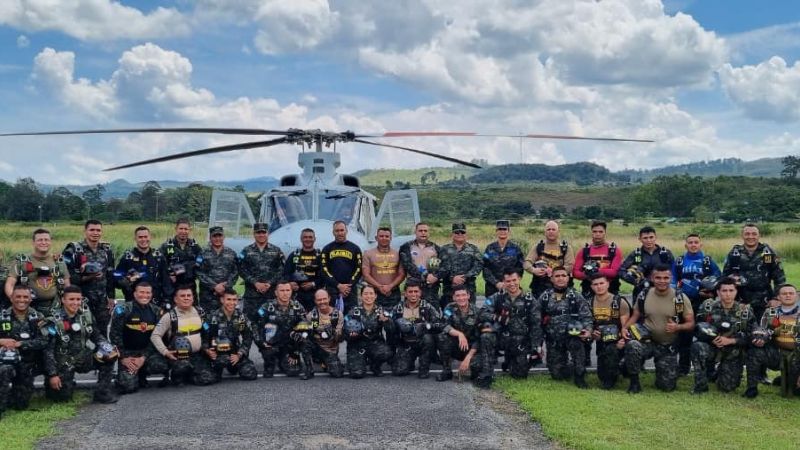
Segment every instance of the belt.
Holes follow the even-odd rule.
[[[175,332],[176,336],[180,336],[184,337],[199,334],[201,333],[201,330],[199,329],[196,330],[184,332],[180,331]]]

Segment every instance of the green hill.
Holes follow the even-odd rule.
[[[409,183],[412,185],[429,185],[461,178],[468,178],[479,170],[467,167],[429,167],[431,168],[411,169],[386,169],[364,170],[352,173],[359,178],[363,186],[386,186],[387,181],[393,184],[396,182]]]
[[[631,180],[635,181],[639,180],[648,181],[658,176],[667,175],[680,175],[687,174],[692,176],[713,177],[721,175],[761,177],[780,177],[783,165],[780,158],[765,158],[749,161],[745,161],[738,158],[726,158],[717,160],[696,162],[646,170],[626,170],[617,172],[617,174],[629,176]]]

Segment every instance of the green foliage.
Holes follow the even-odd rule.
[[[33,448],[37,441],[52,434],[55,430],[55,422],[67,419],[75,415],[79,406],[87,402],[88,398],[85,392],[78,391],[71,402],[65,403],[54,403],[45,399],[42,394],[36,394],[33,398],[30,406],[27,410],[19,411],[10,410],[5,412],[2,420],[3,430],[1,447],[5,449],[26,449]]]
[[[580,163],[568,164],[553,166],[542,164],[512,164],[490,167],[475,174],[469,180],[474,183],[504,183],[520,181],[532,182],[573,182],[581,186],[589,185],[601,182],[627,182],[630,178],[611,173],[608,169],[593,163],[582,162]]]

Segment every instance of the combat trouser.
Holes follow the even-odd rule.
[[[567,337],[560,339],[548,339],[546,355],[548,371],[553,379],[558,380],[562,380],[567,379],[573,376],[576,378],[584,376],[586,371],[585,362],[586,350],[584,341],[576,337]]]
[[[215,377],[217,382],[221,381],[223,372],[225,370],[234,375],[238,374],[239,378],[250,381],[257,379],[258,373],[254,362],[247,357],[243,357],[234,365],[230,363],[229,356],[231,355],[218,355],[216,360],[210,361],[212,371]]]
[[[307,341],[297,342],[292,340],[291,342],[280,346],[260,347],[259,351],[264,362],[264,377],[268,378],[273,376],[277,364],[279,370],[289,377],[295,377],[303,373],[307,377],[312,377],[314,371],[311,352],[310,345]]]
[[[620,376],[620,368],[621,354],[620,350],[616,347],[617,341],[607,342],[596,341],[597,369],[597,374],[603,388],[608,389],[613,388]]]
[[[783,353],[789,353],[770,344],[767,344],[763,347],[758,347],[752,346],[748,349],[746,358],[747,364],[747,388],[757,387],[759,380],[759,376],[764,368],[768,368],[774,370],[780,370]],[[796,349],[789,357],[789,386],[795,386],[800,375],[800,353]]]
[[[144,383],[148,375],[162,374],[166,376],[169,371],[169,366],[166,359],[154,351],[147,351],[144,356],[146,357],[144,365],[135,373],[130,372],[120,363],[118,363],[118,370],[116,378],[116,386],[120,394],[127,394],[136,392]]]
[[[190,354],[188,358],[184,359],[179,359],[176,361],[168,360],[168,364],[170,368],[172,382],[176,385],[186,382],[190,382],[195,385],[204,386],[215,383],[217,380],[211,368],[210,362],[202,352],[198,351]]]
[[[311,341],[311,351],[313,360],[323,364],[331,377],[336,378],[341,378],[344,374],[344,366],[339,358],[337,353],[331,352],[323,348],[315,342]]]
[[[93,401],[103,403],[113,403],[118,399],[113,387],[113,368],[114,362],[99,362],[94,359],[91,353],[84,353],[71,364],[59,364],[57,375],[61,380],[61,388],[57,390],[51,389],[49,381],[50,376],[45,376],[45,394],[47,398],[57,402],[66,402],[72,399],[75,387],[75,373],[87,373],[93,370],[98,370],[98,379],[93,395]]]
[[[392,363],[392,374],[396,376],[404,376],[409,374],[414,368],[414,364],[415,360],[419,359],[418,375],[421,378],[427,378],[429,374],[431,361],[433,359],[436,348],[435,338],[433,334],[425,334],[413,342],[407,342],[399,339],[394,359]]]
[[[375,375],[380,376],[382,364],[390,361],[393,355],[392,348],[385,342],[381,339],[368,340],[363,338],[358,339],[347,342],[347,368],[351,378],[363,378],[367,371],[367,366]]]
[[[676,348],[672,345],[664,345],[653,342],[643,342],[632,340],[626,343],[625,350],[625,367],[630,377],[638,379],[638,375],[642,369],[643,364],[647,359],[654,358],[656,373],[656,379],[655,384],[658,389],[665,391],[673,391],[676,387],[678,375],[678,362]]]
[[[694,390],[698,392],[707,390],[708,386],[708,369],[713,368],[718,357],[721,358],[717,370],[717,384],[719,391],[728,392],[735,390],[740,384],[742,380],[744,356],[740,348],[727,348],[722,350],[708,343],[697,341],[692,344],[691,348],[692,362],[695,368],[694,377],[695,377]]]
[[[496,336],[492,333],[482,333],[479,338],[479,341],[476,352],[470,364],[470,373],[472,378],[476,380],[477,384],[484,387],[488,387],[493,382],[493,363],[494,357]],[[437,342],[441,361],[443,366],[443,373],[452,373],[452,359],[463,361],[469,351],[462,350],[458,345],[458,338],[444,333],[438,335]]]
[[[498,347],[503,351],[505,361],[509,369],[509,374],[514,378],[527,378],[530,367],[530,362],[529,357],[532,353],[530,346],[530,338],[525,335],[516,335],[503,333],[498,336]]]
[[[109,326],[111,319],[111,314],[108,305],[108,300],[104,293],[102,294],[98,294],[91,292],[86,294],[88,305],[96,326],[104,337],[108,337]]]

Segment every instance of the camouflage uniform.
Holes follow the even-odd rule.
[[[131,373],[119,364],[116,380],[116,385],[120,393],[126,394],[135,392],[142,386],[147,385],[146,376],[153,374],[160,374],[167,375],[169,368],[165,359],[154,350],[150,342],[150,337],[156,324],[162,315],[159,307],[151,302],[143,306],[134,302],[127,302],[123,305],[115,306],[109,333],[109,341],[119,349],[120,359],[131,357],[145,357],[145,364],[135,373]]]
[[[199,261],[198,260],[202,252],[202,248],[193,238],[189,238],[185,244],[181,246],[176,236],[162,243],[159,249],[161,255],[162,261],[161,267],[162,271],[162,288],[163,292],[162,297],[166,303],[171,303],[177,286],[191,285],[196,305],[198,300],[197,296],[196,277],[196,267]],[[174,284],[169,276],[173,274],[176,265],[182,265],[185,270],[183,274],[177,275]]]
[[[20,254],[15,257],[15,262],[12,268],[13,276],[17,279],[17,283],[27,286],[31,291],[32,300],[30,306],[45,315],[50,314],[51,310],[60,307],[60,299],[66,281],[70,280],[70,273],[61,255],[47,256],[43,258],[39,258],[32,254]],[[50,269],[47,275],[39,275],[39,269],[46,267]]]
[[[411,240],[401,245],[399,249],[400,263],[405,271],[407,279],[415,279],[420,281],[422,285],[422,299],[433,305],[439,305],[439,295],[441,283],[441,278],[440,267],[434,268],[430,268],[428,264],[430,258],[441,258],[441,248],[432,242],[428,242],[424,245],[418,244],[416,240]],[[429,286],[426,279],[429,273],[437,277],[440,280]]]
[[[276,285],[283,273],[284,263],[284,255],[280,248],[268,242],[263,249],[259,249],[258,244],[254,243],[247,246],[239,253],[239,274],[244,281],[245,291],[242,300],[244,313],[251,322],[255,322],[258,318],[257,313],[259,306],[268,300],[273,299]],[[259,293],[254,286],[256,282],[271,283],[270,289],[264,294]]]
[[[343,315],[338,309],[332,308],[329,317],[330,323],[323,323],[322,315],[316,307],[308,312],[306,316],[312,327],[313,331],[310,341],[310,346],[313,359],[322,364],[332,378],[341,378],[344,373],[344,366],[338,356],[339,344],[342,339],[342,330],[344,322]]]
[[[22,344],[17,349],[20,360],[14,364],[0,361],[0,417],[7,406],[19,410],[27,408],[34,389],[33,383],[35,376],[42,373],[42,351],[47,346],[48,338],[40,329],[44,323],[44,316],[30,307],[22,318],[18,317],[11,307],[0,311],[0,339],[14,339]]]
[[[84,297],[88,300],[88,304],[97,328],[102,335],[106,335],[110,319],[110,313],[107,300],[115,298],[114,268],[115,266],[113,253],[110,244],[106,242],[100,242],[96,250],[92,250],[84,239],[80,242],[70,242],[63,251],[63,257],[70,274],[70,283],[80,287]],[[98,278],[89,277],[85,278],[81,270],[84,263],[98,263],[102,269],[102,276]]]
[[[699,392],[707,390],[708,386],[708,370],[713,368],[718,360],[719,364],[717,368],[717,387],[725,393],[736,389],[741,382],[745,357],[745,351],[750,341],[750,333],[756,321],[751,309],[748,305],[735,302],[731,308],[726,310],[719,299],[707,299],[701,305],[697,312],[697,323],[704,322],[711,324],[716,328],[721,336],[734,338],[737,343],[720,349],[712,344],[698,340],[692,343],[691,348],[692,362],[695,368],[695,378],[694,391]],[[728,325],[729,331],[722,333],[724,323]]]
[[[381,364],[389,362],[395,353],[383,335],[384,331],[387,336],[391,336],[393,332],[391,320],[382,321],[378,320],[381,315],[389,318],[390,312],[377,305],[371,311],[367,311],[363,306],[357,306],[352,309],[345,318],[345,322],[352,321],[360,321],[364,330],[356,336],[349,336],[345,328],[345,337],[347,341],[347,368],[351,378],[362,378],[366,373],[368,365],[375,376],[382,376]]]
[[[412,323],[414,329],[409,333],[404,333],[396,326],[394,340],[396,347],[395,357],[392,363],[392,374],[396,376],[406,376],[413,370],[415,361],[419,358],[418,369],[418,377],[427,378],[429,374],[431,360],[435,357],[436,347],[435,335],[442,331],[441,315],[438,309],[433,305],[421,300],[416,311],[406,307],[405,301],[399,302],[392,311],[392,319],[395,325],[398,319],[405,319]]]
[[[211,367],[216,377],[217,381],[221,380],[223,370],[227,369],[230,374],[238,374],[241,379],[248,380],[253,380],[257,378],[258,373],[254,362],[248,358],[250,347],[253,341],[252,324],[240,310],[234,310],[230,319],[226,316],[223,310],[219,308],[206,317],[206,326],[203,331],[203,348],[216,350],[217,358],[211,361]],[[229,357],[234,354],[238,354],[239,360],[236,365],[231,365]]]
[[[576,382],[583,381],[586,370],[585,363],[586,351],[583,340],[567,333],[572,324],[580,326],[580,330],[592,330],[593,316],[588,302],[579,292],[572,288],[559,292],[554,288],[546,290],[539,298],[543,325],[547,347],[547,366],[552,378],[557,380],[566,379],[573,375]]]
[[[602,334],[600,340],[595,341],[596,345],[597,367],[597,374],[603,388],[610,389],[616,384],[620,374],[620,364],[622,357],[622,351],[617,348],[617,343],[620,338],[604,341]],[[609,307],[601,307],[595,303],[595,296],[589,298],[594,322],[594,331],[603,326],[617,326],[617,329],[621,331],[622,327],[621,318],[622,312],[626,309],[630,314],[630,306],[625,298],[618,294],[610,294],[611,296]]]
[[[503,351],[505,362],[504,366],[508,367],[512,378],[523,378],[527,377],[531,364],[531,356],[535,355],[541,349],[543,338],[541,307],[537,299],[530,293],[521,292],[515,299],[506,291],[501,291],[486,299],[480,313],[482,322],[491,321],[494,332],[482,332],[481,345],[486,345],[488,354],[494,354],[495,349]],[[492,336],[482,336],[488,334]]]
[[[52,316],[47,318],[44,326],[49,336],[49,340],[44,352],[45,394],[47,398],[58,402],[71,400],[75,387],[75,373],[87,373],[93,370],[98,370],[98,380],[93,396],[94,401],[108,403],[117,401],[112,382],[114,362],[101,362],[94,358],[92,350],[107,342],[103,334],[95,324],[89,308],[84,299],[84,305],[72,318],[62,309],[55,311]],[[62,384],[61,389],[55,390],[50,387],[49,379],[54,376],[59,376]]]
[[[302,373],[304,377],[310,377],[314,372],[309,340],[304,340],[293,334],[293,328],[300,322],[305,320],[306,312],[302,305],[293,299],[284,310],[279,304],[277,300],[273,299],[266,302],[257,309],[256,315],[257,319],[253,324],[253,329],[254,340],[262,356],[264,363],[264,377],[272,377],[277,362],[280,370],[290,377],[297,376]]]
[[[489,385],[493,381],[494,337],[493,333],[481,333],[481,327],[491,327],[491,317],[481,317],[481,311],[475,305],[469,304],[467,313],[463,313],[456,303],[450,303],[443,311],[444,327],[443,332],[438,335],[438,348],[443,368],[442,379],[449,379],[452,375],[452,359],[463,361],[471,349],[476,351],[470,364],[470,371],[472,378],[477,379],[480,385]],[[460,348],[458,338],[449,334],[452,328],[462,332],[468,340],[469,347],[466,352]]]
[[[497,292],[496,284],[503,281],[503,274],[506,269],[511,268],[515,270],[522,279],[523,273],[524,254],[519,245],[509,240],[504,247],[501,248],[499,242],[495,241],[488,245],[485,250],[483,256],[483,275],[485,282],[485,295],[489,296]]]
[[[664,247],[656,245],[652,253],[647,252],[643,247],[639,247],[633,250],[625,259],[619,269],[618,274],[619,279],[623,280],[634,286],[632,298],[636,298],[641,291],[650,285],[648,280],[654,267],[660,264],[667,265],[671,267],[674,261],[674,257],[671,251]]]
[[[137,247],[133,247],[125,252],[119,260],[114,275],[117,287],[121,289],[127,302],[134,302],[133,292],[135,285],[138,281],[146,281],[152,285],[152,301],[157,305],[162,306],[163,302],[162,298],[163,294],[163,266],[164,262],[158,249],[149,249],[147,253],[141,252]],[[133,271],[140,277],[132,284],[128,278],[128,274]]]
[[[470,302],[474,304],[476,299],[476,279],[483,269],[483,255],[476,245],[466,242],[460,250],[452,243],[441,246],[440,256],[442,261],[442,267],[440,271],[443,284],[443,293],[439,303],[443,306],[452,301],[453,288],[452,279],[457,275],[463,275],[466,279],[464,284],[467,288],[470,294]]]
[[[767,302],[774,297],[774,287],[786,282],[786,278],[779,255],[768,245],[760,242],[752,254],[748,253],[744,246],[740,244],[734,245],[724,261],[723,276],[736,275],[743,277],[745,282],[738,288],[739,296],[743,303],[750,305],[756,317],[761,317],[765,311]]]
[[[209,244],[202,252],[200,256],[201,260],[198,265],[196,271],[199,284],[199,305],[206,311],[213,311],[219,307],[219,297],[213,288],[219,283],[225,283],[226,287],[233,288],[236,283],[238,276],[238,262],[237,255],[233,250],[228,247],[223,247],[220,252],[215,251]]]
[[[747,352],[747,388],[756,388],[759,380],[759,375],[764,367],[775,370],[780,369],[782,356],[789,356],[789,386],[795,387],[800,373],[800,335],[800,304],[796,304],[791,311],[784,312],[781,307],[768,308],[761,318],[759,328],[771,331],[772,339],[762,347],[751,346]]]

